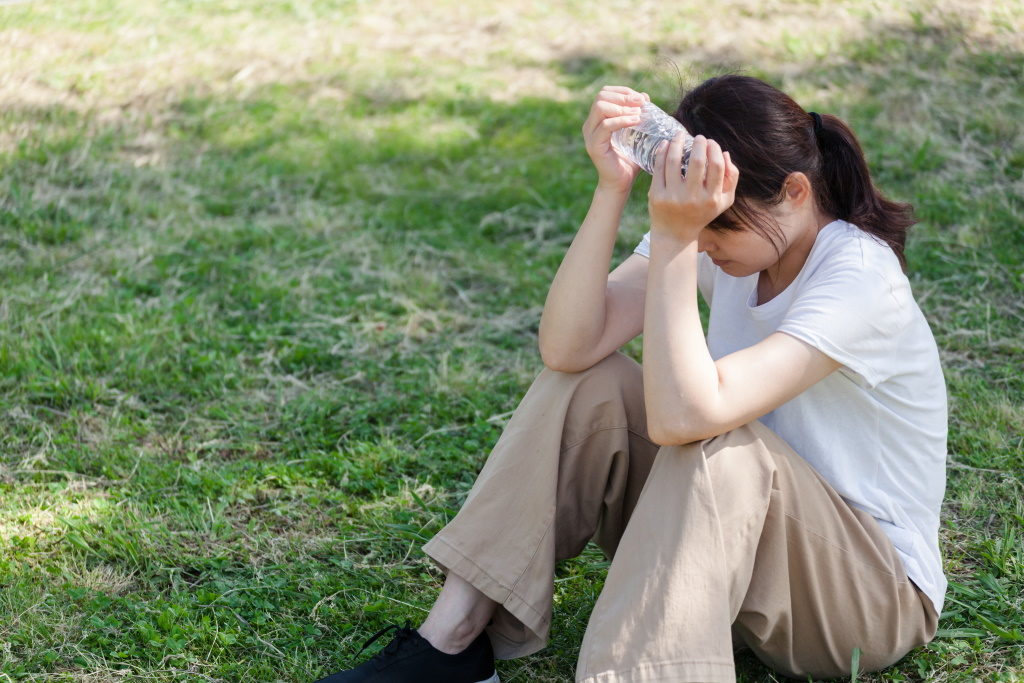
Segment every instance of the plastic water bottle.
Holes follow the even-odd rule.
[[[611,137],[611,144],[616,151],[639,166],[648,173],[653,173],[656,151],[664,139],[671,141],[680,130],[686,134],[682,159],[681,173],[685,175],[693,142],[693,138],[681,123],[652,103],[646,101],[641,108],[640,120],[637,124],[614,131]]]

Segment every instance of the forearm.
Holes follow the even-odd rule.
[[[607,283],[613,250],[622,214],[628,198],[628,192],[607,190],[597,187],[589,211],[566,253],[550,286],[539,325],[539,346],[542,357],[547,365],[558,365],[562,359],[573,358],[597,344],[604,330],[605,320]]]
[[[657,443],[684,442],[701,433],[713,419],[718,397],[719,379],[718,369],[708,349],[699,315],[697,299],[697,244],[695,240],[682,242],[653,232],[646,290],[643,351],[643,371],[645,403],[650,434]]]

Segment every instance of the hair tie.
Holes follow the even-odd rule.
[[[817,135],[822,129],[822,120],[820,115],[816,112],[809,112],[810,116],[813,120],[814,133]]]

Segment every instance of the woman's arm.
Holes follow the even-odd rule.
[[[587,216],[569,248],[551,284],[541,318],[539,330],[539,349],[545,365],[553,369],[566,372],[578,372],[590,367],[639,333],[643,324],[644,283],[646,279],[646,259],[641,256],[629,257],[609,276],[608,271],[622,210],[628,197],[597,188]]]
[[[732,203],[739,172],[717,145],[698,136],[694,142],[686,179],[678,177],[683,143],[679,137],[657,155],[649,202],[652,223],[651,252],[646,289],[643,370],[648,429],[652,440],[663,445],[681,444],[721,434],[773,410],[840,367],[838,362],[807,344],[783,333],[774,333],[760,343],[714,361],[708,349],[697,310],[697,236],[708,223]]]
[[[601,359],[596,354],[606,347],[609,340],[642,324],[642,315],[623,324],[617,311],[623,303],[634,303],[636,299],[636,265],[626,268],[626,284],[619,283],[609,277],[608,271],[622,214],[639,167],[625,159],[611,147],[612,132],[638,123],[641,104],[650,100],[647,96],[622,86],[605,86],[596,97],[582,131],[587,151],[598,172],[598,182],[589,211],[567,252],[552,282],[540,321],[539,348],[544,363],[553,369],[574,372],[584,369]]]
[[[774,333],[759,343],[714,361],[709,352],[698,313],[696,292],[697,254],[696,242],[679,242],[653,233],[645,306],[643,371],[648,430],[653,441],[662,445],[677,445],[718,435],[758,418],[788,401],[838,368],[840,364],[814,347],[783,333]]]

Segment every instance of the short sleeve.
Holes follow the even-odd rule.
[[[777,330],[811,345],[853,371],[872,387],[900,372],[900,341],[912,319],[915,304],[905,275],[848,261],[824,273],[817,273],[802,286]]]
[[[651,233],[648,231],[642,238],[639,244],[635,247],[634,252],[649,259],[650,257],[650,237]]]
[[[705,253],[701,252],[698,256],[698,288],[705,301],[710,305],[713,290],[714,278],[716,267],[712,261]],[[648,231],[635,248],[633,252],[650,259],[650,235],[652,234]]]

